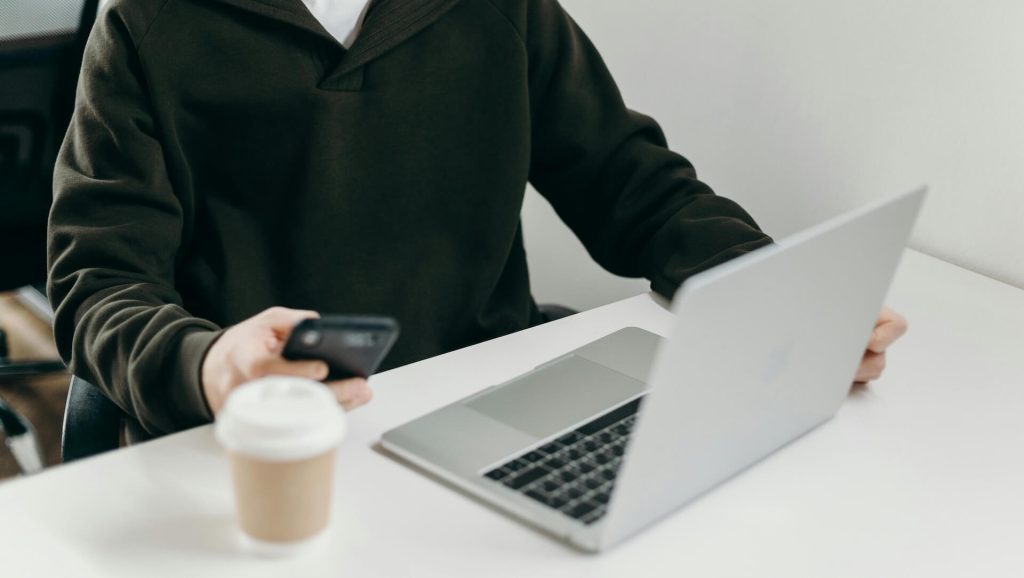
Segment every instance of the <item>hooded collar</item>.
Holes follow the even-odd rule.
[[[351,48],[347,50],[330,34],[308,10],[301,0],[218,0],[223,3],[296,27],[319,37],[334,45],[342,55],[321,83],[321,88],[345,90],[358,87],[362,81],[354,83],[344,78],[359,69],[367,63],[379,57],[432,24],[457,4],[460,0],[372,0],[359,33]]]
[[[305,7],[300,0],[218,0],[222,3],[274,20],[288,24],[329,40],[333,40],[332,36],[327,32]]]

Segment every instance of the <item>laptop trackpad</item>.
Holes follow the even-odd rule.
[[[470,400],[464,405],[523,432],[543,438],[585,421],[621,402],[644,391],[645,383],[578,356],[570,356],[565,359],[533,371],[505,384],[490,392]]]

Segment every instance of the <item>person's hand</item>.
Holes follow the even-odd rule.
[[[884,370],[886,362],[885,352],[888,347],[905,333],[908,326],[905,317],[884,306],[879,316],[854,380],[854,386],[863,386],[868,382],[879,378]]]
[[[291,361],[280,356],[284,345],[294,325],[303,319],[320,317],[317,312],[274,307],[266,310],[228,329],[210,348],[202,364],[201,373],[203,392],[209,406],[215,415],[219,412],[230,392],[236,387],[252,379],[269,375],[285,375],[302,377],[319,381],[325,379],[329,372],[327,364],[318,360]],[[362,377],[326,383],[346,411],[362,405],[371,400],[372,392]]]

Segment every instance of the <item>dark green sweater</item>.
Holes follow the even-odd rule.
[[[211,420],[199,382],[201,360],[221,328],[275,305],[339,313],[387,314],[397,318],[405,330],[388,361],[391,368],[528,327],[540,321],[530,290],[520,222],[521,203],[528,181],[547,198],[601,266],[618,275],[648,277],[656,291],[669,296],[685,277],[770,242],[743,210],[696,179],[691,163],[669,150],[655,121],[628,110],[596,49],[555,0],[375,0],[355,45],[347,52],[307,11],[300,0],[114,0],[100,17],[88,45],[74,118],[57,164],[49,240],[50,298],[56,310],[55,340],[73,372],[97,384],[153,434],[170,432]]]

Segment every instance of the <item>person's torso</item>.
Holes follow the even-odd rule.
[[[526,52],[516,32],[489,2],[431,0],[410,8],[397,0],[375,2],[351,51],[307,26],[309,15],[289,15],[267,8],[268,2],[303,10],[299,0],[171,0],[148,33],[140,53],[172,186],[182,202],[186,220],[176,282],[190,311],[223,324],[234,323],[272,305],[312,308],[327,313],[393,314],[406,329],[388,365],[401,364],[526,327],[536,321],[519,226],[519,214],[530,167],[530,111]]]

